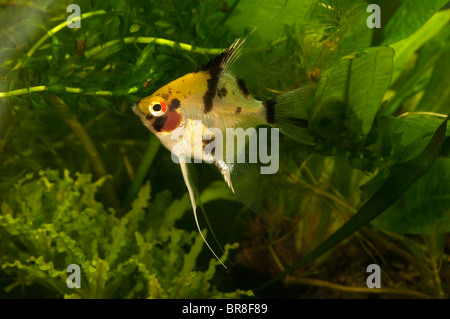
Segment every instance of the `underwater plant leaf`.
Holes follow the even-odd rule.
[[[221,200],[236,201],[236,198],[232,193],[227,187],[225,183],[222,181],[214,181],[206,188],[201,192],[201,194],[200,198],[202,202],[206,204],[215,200]]]
[[[151,192],[150,181],[147,181],[140,189],[136,197],[133,202],[131,210],[123,217],[128,221],[127,232],[127,236],[131,236],[133,234],[139,229],[140,223],[145,217],[145,210],[148,206],[151,196]]]
[[[383,36],[384,34],[384,44],[391,44],[407,37],[416,31],[423,25],[439,10],[449,1],[447,0],[435,0],[431,1],[411,0],[402,1],[400,6],[384,29]]]
[[[342,59],[322,76],[319,85],[314,104],[310,112],[312,125],[314,132],[331,142],[341,142],[342,135],[346,134],[349,138],[358,135],[365,135],[369,132],[376,114],[380,107],[383,96],[390,83],[392,64],[393,50],[386,47],[379,47],[365,50]]]
[[[149,144],[138,167],[136,171],[135,177],[132,182],[126,196],[125,203],[125,207],[130,207],[130,205],[133,200],[138,192],[139,188],[143,183],[146,176],[154,160],[157,153],[160,148],[161,144],[156,137],[152,136],[149,141]]]
[[[397,42],[388,45],[395,50],[394,63],[392,81],[395,82],[411,58],[415,55],[416,51],[424,45],[428,41],[439,34],[442,29],[450,22],[450,9],[438,12],[415,32],[406,38]]]
[[[412,234],[429,234],[437,229],[441,232],[448,233],[450,230],[450,158],[438,157],[431,168],[407,191],[390,207],[372,222],[378,226],[393,232]]]
[[[411,116],[399,118],[388,116],[381,116],[378,120],[377,126],[378,140],[369,148],[383,158],[389,159],[387,166],[397,163],[405,162],[412,159],[422,152],[431,138],[434,132],[443,121],[436,117]],[[362,200],[369,198],[373,193],[367,192],[364,185],[362,188]],[[450,136],[450,124],[448,124],[446,136]]]
[[[403,67],[401,63],[397,62],[397,71],[394,71],[394,77],[398,77],[394,86],[396,91],[394,97],[388,101],[384,111],[385,114],[392,114],[410,97],[424,89],[429,89],[434,92],[435,87],[430,87],[430,84],[439,87],[444,86],[444,90],[440,91],[438,95],[444,94],[444,100],[447,89],[444,84],[449,81],[445,76],[441,83],[436,83],[436,77],[432,84],[430,83],[434,73],[440,74],[438,69],[446,67],[446,62],[442,61],[445,55],[450,49],[449,43],[450,39],[450,25],[447,25],[438,33],[420,48],[416,61],[413,66],[408,68],[404,71],[398,72]],[[430,111],[435,107],[432,105],[427,105],[425,110]],[[450,9],[439,13],[439,14],[447,12],[450,21]],[[407,54],[411,54],[412,51],[403,51]],[[446,113],[446,107],[441,112]],[[413,59],[411,55],[407,57]],[[412,42],[417,44],[417,41]]]
[[[269,89],[285,89],[283,86],[296,82],[300,79],[292,77],[292,63],[300,63],[301,49],[298,44],[292,43],[286,37],[280,38],[284,28],[294,25],[304,25],[308,19],[306,17],[308,13],[313,7],[317,5],[317,1],[286,2],[282,1],[273,1],[262,5],[256,5],[262,10],[258,13],[265,19],[256,26],[252,26],[249,34],[245,37],[241,38],[233,44],[231,53],[224,68],[224,72],[231,75],[241,81],[243,87],[258,100],[264,100],[273,97],[273,92]],[[273,75],[288,67],[291,69],[291,75],[281,79],[284,83],[280,83],[280,78]],[[240,4],[235,9],[239,11]],[[248,4],[254,4],[250,0]],[[243,34],[242,30],[239,34]]]
[[[317,247],[301,259],[290,266],[284,271],[256,289],[259,289],[273,283],[278,280],[314,260],[354,233],[366,224],[382,213],[399,199],[399,197],[430,169],[441,150],[441,147],[445,139],[448,119],[450,118],[450,113],[434,133],[432,138],[424,150],[415,158],[403,163],[397,163],[392,166],[386,179],[372,196],[362,204],[355,215],[347,222]]]
[[[89,174],[76,174],[73,178],[66,169],[62,174],[56,170],[48,170],[24,176],[13,188],[1,193],[0,232],[2,237],[0,259],[0,276],[7,274],[12,282],[10,286],[37,284],[68,298],[146,298],[150,297],[167,298],[207,298],[212,297],[223,298],[225,294],[217,290],[211,283],[218,262],[214,260],[207,272],[194,271],[202,246],[197,231],[189,232],[175,227],[174,221],[191,207],[187,195],[171,206],[170,197],[160,196],[161,205],[152,206],[150,199],[150,183],[142,186],[131,210],[120,219],[116,218],[112,211],[105,210],[102,203],[96,201],[95,196],[103,180],[92,182]],[[81,270],[81,288],[74,291],[66,286],[67,273],[66,267],[71,264],[78,264]],[[156,233],[150,227],[145,235],[139,232],[139,227],[145,220],[147,206],[151,211],[150,218]],[[164,217],[168,206],[172,208],[177,217],[168,220],[151,218],[159,215]],[[219,192],[212,186],[208,201],[217,198]],[[192,287],[186,287],[192,284],[199,289],[194,292]],[[241,295],[236,292],[233,296],[237,298]],[[4,245],[4,239],[9,243]]]
[[[417,111],[428,111],[440,113],[445,113],[450,104],[450,79],[448,75],[450,74],[450,49],[443,54],[436,62],[436,66],[433,71],[433,73],[417,108]]]
[[[367,27],[367,15],[366,11],[367,5],[366,1],[334,0],[322,1],[314,6],[307,23],[301,30],[304,36],[301,40],[302,51],[306,70],[311,73],[315,68],[321,72],[325,71],[341,58],[363,48],[370,47],[373,30]]]
[[[235,13],[229,18],[226,24],[236,34],[242,34],[247,30],[251,29],[257,26],[263,26],[270,37],[273,34],[279,34],[284,24],[291,24],[294,22],[300,22],[304,23],[309,19],[308,14],[312,8],[318,4],[318,0],[310,0],[304,1],[298,0],[292,1],[276,0],[264,1],[264,2],[256,0],[240,0],[235,9]],[[271,28],[265,28],[266,23],[270,20]],[[270,19],[275,15],[280,18],[274,21]]]
[[[356,116],[362,123],[361,129],[363,134],[367,134],[371,128],[373,120],[380,106],[384,93],[390,84],[392,69],[392,60],[393,54],[392,50],[383,48],[373,51],[367,51],[368,55],[363,54],[354,59],[350,71],[350,83],[348,84],[349,92],[348,91],[349,107],[352,109]]]

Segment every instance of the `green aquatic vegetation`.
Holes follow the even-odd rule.
[[[256,289],[279,279],[286,285],[306,285],[322,288],[312,297],[343,297],[372,293],[416,297],[448,297],[448,253],[450,177],[449,173],[449,104],[450,10],[446,1],[379,1],[383,19],[381,31],[366,28],[366,1],[272,1],[263,5],[257,0],[155,1],[82,1],[78,1],[82,14],[80,30],[66,28],[67,3],[15,1],[13,6],[1,4],[0,100],[0,296],[12,297],[123,298],[225,298],[245,296],[312,296],[287,290]],[[266,83],[259,93],[266,99],[305,84],[316,83],[317,91],[308,108],[311,128],[319,143],[311,148],[281,136],[279,173],[263,179],[258,186],[272,223],[266,224],[235,200],[213,167],[197,165],[197,181],[208,218],[220,244],[224,244],[223,259],[228,258],[229,270],[224,270],[209,254],[195,228],[187,192],[178,166],[130,110],[130,105],[171,81],[197,68],[256,26],[264,29],[252,62],[264,62],[265,68],[255,69],[249,81]],[[369,263],[380,264],[383,274],[380,290],[368,289],[359,277]],[[68,289],[66,266],[79,263],[82,271],[81,289]],[[281,9],[284,13],[282,23],[271,24],[271,17]]]
[[[203,247],[203,242],[195,231],[188,231],[175,227],[175,223],[190,207],[186,197],[173,201],[165,194],[157,194],[154,200],[150,200],[150,186],[148,182],[141,188],[129,211],[120,219],[114,216],[114,211],[105,209],[95,198],[96,191],[104,183],[104,179],[92,182],[89,174],[79,174],[71,178],[67,170],[61,174],[54,170],[45,170],[35,174],[28,174],[17,183],[2,202],[0,220],[2,253],[0,257],[2,273],[7,275],[5,291],[9,292],[17,286],[25,287],[38,283],[49,289],[53,296],[71,298],[236,298],[242,295],[253,295],[248,291],[220,292],[211,282],[218,264],[217,260],[211,260],[206,270],[200,271],[196,269],[196,261]],[[82,270],[81,289],[71,289],[65,284],[69,274],[66,269],[71,264],[78,264]],[[238,245],[226,245],[224,259],[231,249],[236,249]]]

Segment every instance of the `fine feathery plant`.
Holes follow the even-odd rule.
[[[28,1],[0,2],[1,40],[0,63],[0,296],[40,296],[74,298],[228,298],[271,293],[254,287],[282,279],[286,285],[309,285],[337,293],[371,293],[417,297],[447,297],[448,275],[442,270],[449,265],[448,236],[450,229],[450,173],[448,118],[450,99],[450,11],[446,0],[379,1],[383,17],[382,29],[367,28],[366,1],[333,0],[261,1],[252,0],[160,1],[76,1],[81,9],[81,28],[67,28],[67,3],[56,1],[33,3]],[[315,147],[302,146],[285,137],[280,138],[280,172],[259,186],[272,221],[268,226],[240,206],[211,167],[199,166],[198,183],[209,219],[220,242],[227,242],[222,257],[235,265],[226,274],[206,250],[189,214],[190,202],[178,167],[130,110],[130,106],[159,87],[199,67],[256,26],[265,28],[260,51],[267,54],[263,73],[255,69],[253,81],[268,79],[264,94],[271,96],[314,81],[317,89],[309,110],[311,129],[319,142]],[[339,269],[343,267],[354,274],[364,272],[368,263],[380,264],[385,284],[381,289],[368,289],[360,279],[345,280]],[[78,264],[82,271],[80,290],[67,287],[67,265]],[[270,21],[277,9],[284,15],[273,28]],[[269,279],[255,284],[255,270]],[[234,281],[243,270],[249,282]],[[395,259],[402,267],[393,266],[389,258]]]

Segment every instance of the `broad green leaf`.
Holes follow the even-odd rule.
[[[387,25],[384,30],[384,44],[391,44],[407,37],[416,31],[432,17],[434,13],[443,7],[449,0],[434,0],[430,1],[414,0],[404,0]]]
[[[390,163],[403,162],[410,160],[422,152],[431,138],[434,132],[442,122],[441,118],[433,117],[427,117],[416,115],[412,115],[402,118],[398,118],[387,116],[383,116],[378,120],[377,127],[378,139],[376,143],[369,148],[376,152],[380,157],[389,159]],[[447,132],[447,137],[450,133],[450,126]]]
[[[441,232],[446,233],[450,232],[450,158],[439,157],[435,160],[434,164],[425,175],[420,178],[413,186],[400,197],[396,203],[373,221],[377,225],[390,231],[399,233],[416,234],[428,234],[438,229]]]
[[[390,42],[390,47],[395,50],[393,75],[392,80],[394,83],[408,62],[418,49],[424,45],[429,40],[438,34],[450,21],[450,9],[435,13],[430,20],[429,20],[407,38],[394,43]],[[420,1],[424,3],[427,1]]]
[[[417,108],[417,111],[440,112],[442,113],[447,111],[450,105],[450,76],[449,78],[450,70],[450,49],[440,57],[436,62],[432,76],[425,90],[425,92]]]
[[[395,85],[395,96],[388,101],[384,112],[387,114],[393,114],[399,107],[403,103],[414,94],[424,89],[428,85],[428,89],[435,90],[429,85],[438,85],[435,81],[433,83],[429,83],[432,76],[433,67],[437,73],[437,69],[442,67],[441,66],[442,62],[440,62],[444,53],[450,50],[450,25],[447,25],[438,33],[420,48],[417,58],[411,70],[410,66],[400,73],[397,73],[397,82]],[[443,86],[445,87],[445,76],[444,79],[444,83],[440,83],[439,88]],[[432,106],[428,106],[426,110],[428,111],[432,110]],[[442,66],[445,70],[445,62]],[[412,52],[406,52],[406,54],[410,54]],[[444,108],[443,113],[447,112]],[[450,13],[450,9],[446,11]]]
[[[374,118],[380,107],[383,96],[390,83],[392,68],[393,51],[385,47],[364,50],[342,59],[322,76],[311,113],[311,121],[316,133],[327,139],[339,140],[342,134],[349,136],[349,129],[355,134],[367,134],[371,128]]]
[[[266,1],[262,2],[257,0],[240,0],[235,9],[235,14],[229,18],[226,24],[228,26],[233,30],[235,34],[240,35],[246,30],[251,29],[256,26],[262,26],[268,22],[275,14],[279,14],[280,10],[282,10],[283,20],[271,21],[279,23],[272,23],[272,32],[275,33],[279,32],[285,24],[296,22],[301,22],[305,23],[309,18],[308,13],[318,4],[318,0],[312,0],[302,1],[298,0],[286,2],[281,0],[273,1]]]

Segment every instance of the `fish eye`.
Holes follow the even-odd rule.
[[[165,114],[167,110],[167,104],[163,101],[154,101],[150,104],[149,109],[150,113],[155,116],[157,117],[161,116]]]

